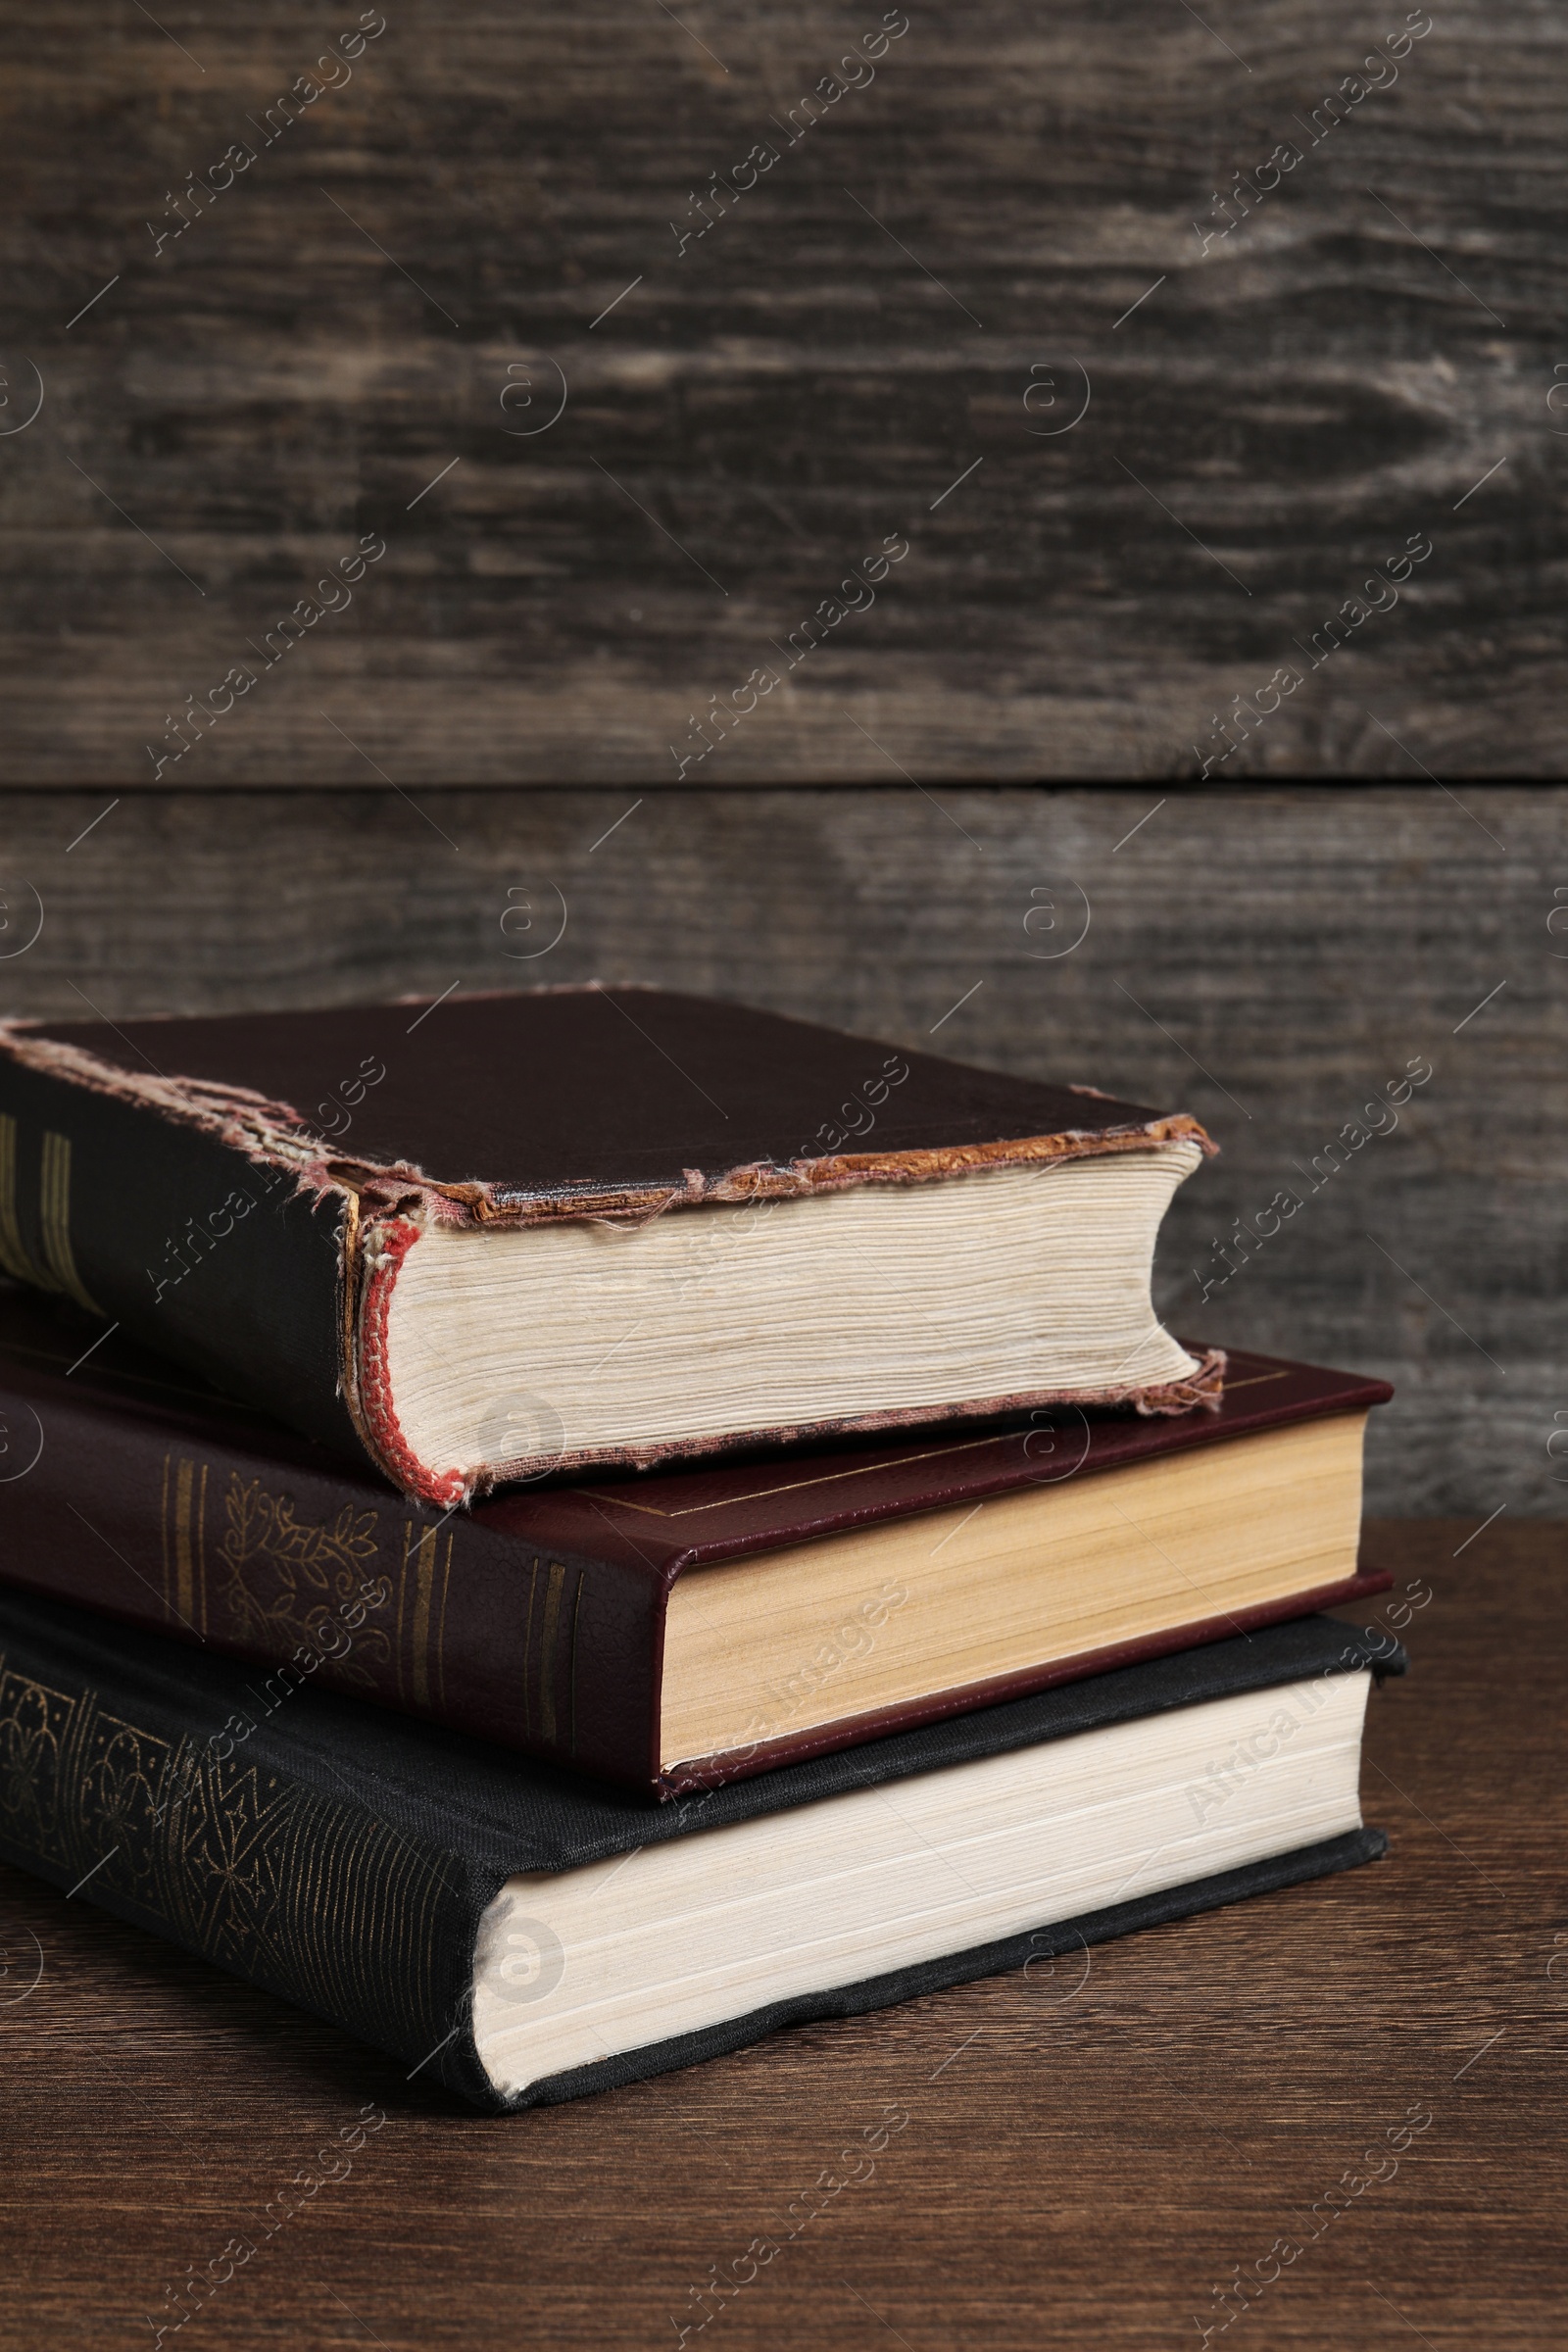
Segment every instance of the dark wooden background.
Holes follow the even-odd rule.
[[[711,2265],[736,2259],[886,2101],[909,2116],[868,2182],[847,2191],[690,2343],[701,2351],[910,2352],[1181,2352],[1215,2316],[1212,2287],[1321,2229],[1225,2343],[1299,2352],[1555,2352],[1568,2334],[1568,2117],[1562,2084],[1568,1974],[1568,1817],[1561,1761],[1565,1651],[1557,1537],[1501,1522],[1455,1559],[1462,1522],[1372,1530],[1371,1554],[1434,1596],[1407,1627],[1415,1671],[1372,1701],[1362,1804],[1394,1838],[1389,1858],[1357,1873],[1094,1949],[1087,1979],[996,1978],[857,2021],[817,2025],[622,2092],[515,2118],[474,2118],[335,2032],[37,1882],[5,1870],[0,2023],[11,2122],[1,2199],[10,2257],[0,2345],[130,2352],[190,2264],[205,2269],[370,2100],[387,2116],[346,2178],[320,2191],[172,2342],[222,2352],[409,2352],[671,2346]],[[1327,2226],[1309,2210],[1373,2148],[1412,2110],[1430,2119],[1389,2175]]]
[[[909,8],[909,32],[702,240],[676,253],[690,192],[730,172],[884,15],[879,6],[633,0],[524,8],[396,0],[346,85],[323,96],[174,242],[167,195],[212,166],[358,17],[357,8],[73,0],[0,24],[0,758],[13,780],[150,782],[167,715],[211,693],[364,531],[384,533],[388,554],[164,781],[672,782],[692,712],[732,692],[889,532],[912,546],[870,611],[846,622],[688,781],[1191,776],[1233,696],[1253,695],[1413,532],[1434,547],[1395,608],[1370,620],[1217,773],[1562,775],[1562,524],[1568,473],[1562,16],[1553,0],[1437,0],[1434,29],[1223,243],[1200,244],[1235,172],[1252,174],[1408,13],[1350,0],[1056,0]],[[569,398],[558,424],[522,439],[500,403],[511,364],[532,368],[538,418],[562,369]]]
[[[900,782],[892,791],[247,791],[214,794],[11,793],[0,804],[9,958],[0,961],[0,1011],[83,1016],[358,1001],[406,993],[633,978],[728,995],[940,1053],[1195,1111],[1223,1146],[1179,1194],[1157,1256],[1156,1301],[1178,1332],[1388,1374],[1400,1394],[1374,1421],[1369,1497],[1379,1511],[1547,1515],[1568,1511],[1564,1175],[1568,1159],[1568,792],[1302,787],[1244,793],[939,788],[936,797]],[[1391,1132],[1350,1154],[1283,1232],[1203,1301],[1200,1278],[1223,1270],[1213,1245],[1294,1188],[1374,1096],[1420,1056],[1434,1066]]]

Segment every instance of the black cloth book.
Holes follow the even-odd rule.
[[[557,2102],[731,2050],[796,2021],[857,2013],[1375,1858],[1387,1841],[1361,1826],[1356,1790],[1361,1715],[1370,1682],[1405,1665],[1393,1639],[1316,1616],[1134,1666],[658,1805],[541,1762],[322,1690],[263,1681],[256,1670],[21,1591],[0,1592],[0,1850],[6,1858],[341,2026],[480,2107],[501,2110]]]

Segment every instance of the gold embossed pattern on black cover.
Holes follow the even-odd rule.
[[[454,1966],[466,1981],[464,1872],[451,1856],[407,1835],[348,1796],[329,1797],[247,1755],[235,1739],[239,1710],[175,1725],[161,1708],[103,1680],[85,1682],[67,1659],[46,1659],[9,1628],[0,1656],[0,1842],[11,1857],[271,1991],[337,2021],[361,2037],[403,2052],[454,2007]]]

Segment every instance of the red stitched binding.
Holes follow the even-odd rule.
[[[420,1229],[403,1219],[376,1226],[377,1261],[367,1272],[361,1306],[358,1341],[358,1383],[362,1416],[380,1464],[404,1491],[448,1508],[466,1499],[467,1482],[459,1470],[440,1476],[427,1469],[408,1445],[395,1411],[387,1363],[387,1323],[392,1292],[408,1250],[420,1237]]]

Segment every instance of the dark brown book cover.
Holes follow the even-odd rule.
[[[1346,1580],[1244,1615],[1200,1620],[1163,1636],[792,1736],[665,1774],[661,1769],[660,1685],[667,1595],[684,1570],[752,1552],[778,1552],[777,1574],[789,1575],[789,1544],[1328,1414],[1362,1410],[1389,1397],[1388,1384],[1263,1357],[1232,1356],[1233,1377],[1217,1411],[1163,1418],[1059,1411],[995,1430],[511,1493],[464,1513],[412,1502],[315,1444],[193,1385],[117,1335],[16,1292],[0,1293],[0,1577],[255,1664],[258,1721],[305,1682],[318,1683],[657,1794],[730,1780],[945,1716],[1387,1589],[1387,1578]]]
[[[436,1224],[490,1228],[586,1219],[634,1224],[700,1205],[804,1198],[858,1186],[948,1181],[988,1169],[1137,1152],[1182,1138],[1213,1150],[1194,1119],[921,1054],[753,1008],[648,989],[590,987],[313,1010],[92,1022],[0,1023],[0,1273],[60,1293],[430,1502],[466,1500],[478,1474],[422,1463],[404,1437],[386,1365],[387,1315],[405,1257]],[[1181,1412],[1214,1392],[1223,1358],[1210,1353],[1187,1377],[1140,1387],[1133,1369],[1105,1399]],[[974,1399],[953,1411],[979,1413],[1047,1401],[1036,1394]],[[652,1453],[631,1444],[591,1457],[641,1468]],[[932,1418],[887,1410],[854,1421],[858,1428]],[[734,1443],[720,1436],[662,1448],[694,1453]]]

